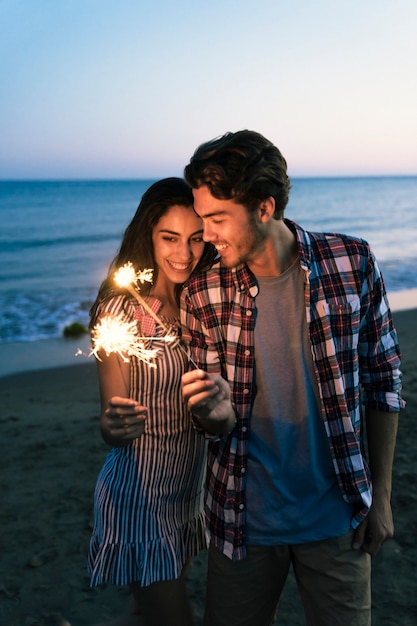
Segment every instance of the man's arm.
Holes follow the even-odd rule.
[[[353,545],[354,549],[361,549],[373,555],[377,553],[384,542],[392,537],[394,533],[394,527],[391,506],[392,472],[396,439],[398,426],[398,413],[368,409],[366,413],[366,424],[369,460],[373,489],[373,496],[372,505],[365,520],[355,531]]]

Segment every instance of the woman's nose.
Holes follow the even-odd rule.
[[[189,258],[193,256],[193,252],[191,244],[192,243],[188,241],[184,241],[179,243],[178,252],[181,258],[188,260]]]

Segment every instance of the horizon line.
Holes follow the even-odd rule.
[[[166,178],[170,178],[171,176],[143,176],[135,177],[131,176],[121,177],[110,176],[102,177],[95,176],[89,177],[82,176],[76,177],[71,176],[67,177],[60,176],[56,177],[0,177],[0,183],[9,182],[113,182],[144,181],[157,181]],[[289,179],[356,179],[360,178],[365,179],[407,178],[417,178],[417,172],[413,174],[315,174],[303,174],[289,175]],[[175,177],[182,178],[181,176],[172,176]]]

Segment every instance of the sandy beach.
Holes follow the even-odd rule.
[[[0,626],[87,626],[124,614],[127,604],[128,590],[114,588],[90,589],[86,565],[86,557],[92,525],[92,500],[95,481],[107,451],[106,445],[101,442],[98,429],[99,400],[95,364],[92,359],[74,356],[78,341],[62,343],[58,340],[31,345],[23,344],[18,349],[6,344],[0,346],[0,459],[1,503]],[[416,570],[417,554],[417,467],[415,418],[417,406],[417,309],[394,311],[394,321],[398,331],[403,359],[403,385],[407,407],[401,415],[394,469],[393,505],[396,533],[374,560],[373,577],[373,626],[414,626],[417,622]],[[205,557],[205,552],[193,562],[188,579],[190,593],[195,609],[197,626],[201,624],[204,597]],[[282,601],[279,623],[288,626],[302,626],[304,622],[294,581],[290,576]]]

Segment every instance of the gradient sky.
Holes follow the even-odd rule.
[[[291,176],[417,174],[417,0],[205,0],[0,0],[0,178],[150,178],[180,174],[196,146],[225,132],[248,128],[262,132],[284,152]]]

